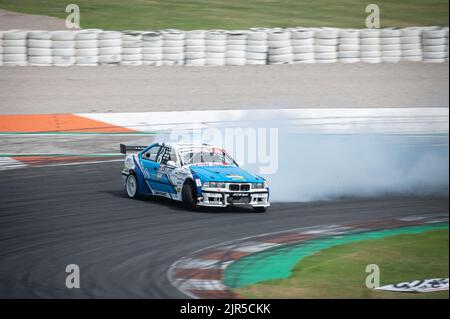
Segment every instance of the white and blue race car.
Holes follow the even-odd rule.
[[[239,167],[232,157],[228,155],[224,149],[209,145],[155,143],[148,146],[128,146],[121,144],[121,152],[125,154],[131,150],[139,152],[126,156],[122,172],[126,193],[131,198],[149,195],[163,196],[177,201],[181,201],[187,209],[194,210],[200,206],[215,207],[224,207],[232,205],[242,205],[251,206],[254,210],[264,212],[269,205],[269,188],[266,179],[250,173]]]

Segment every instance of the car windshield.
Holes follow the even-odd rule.
[[[229,165],[235,165],[234,161],[224,150],[220,148],[208,147],[203,147],[201,148],[195,148],[180,150],[180,155],[183,165],[194,164],[206,164]]]

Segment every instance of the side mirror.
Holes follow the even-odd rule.
[[[167,161],[166,165],[171,168],[176,168],[177,166],[177,165],[174,161],[168,160],[170,161]]]

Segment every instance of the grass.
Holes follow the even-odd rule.
[[[365,269],[367,264],[377,264],[380,268],[380,284],[385,285],[420,279],[441,278],[448,278],[449,268],[449,237],[448,230],[435,230],[413,235],[400,235],[381,239],[360,241],[323,250],[300,261],[295,267],[291,277],[287,279],[266,281],[253,285],[235,289],[236,292],[248,298],[444,298],[449,299],[448,291],[425,293],[401,293],[374,291],[365,287],[366,276]]]
[[[209,29],[214,28],[235,29],[255,27],[286,27],[301,26],[318,27],[323,26],[364,28],[366,15],[365,8],[369,2],[364,0],[318,0],[314,1],[306,0],[189,0],[79,0],[74,2],[80,6],[81,28],[126,29],[144,30],[170,28],[188,29]],[[380,7],[381,27],[423,25],[448,25],[448,0],[381,0],[376,2]],[[65,8],[70,2],[63,0],[0,0],[0,8],[19,12],[52,16],[62,18],[66,18]]]

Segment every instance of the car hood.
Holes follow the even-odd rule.
[[[264,179],[248,172],[241,168],[236,166],[230,166],[214,165],[216,166],[191,165],[190,170],[199,177],[202,182],[209,182],[213,181],[222,182],[250,182],[254,183],[259,182],[263,182]]]

